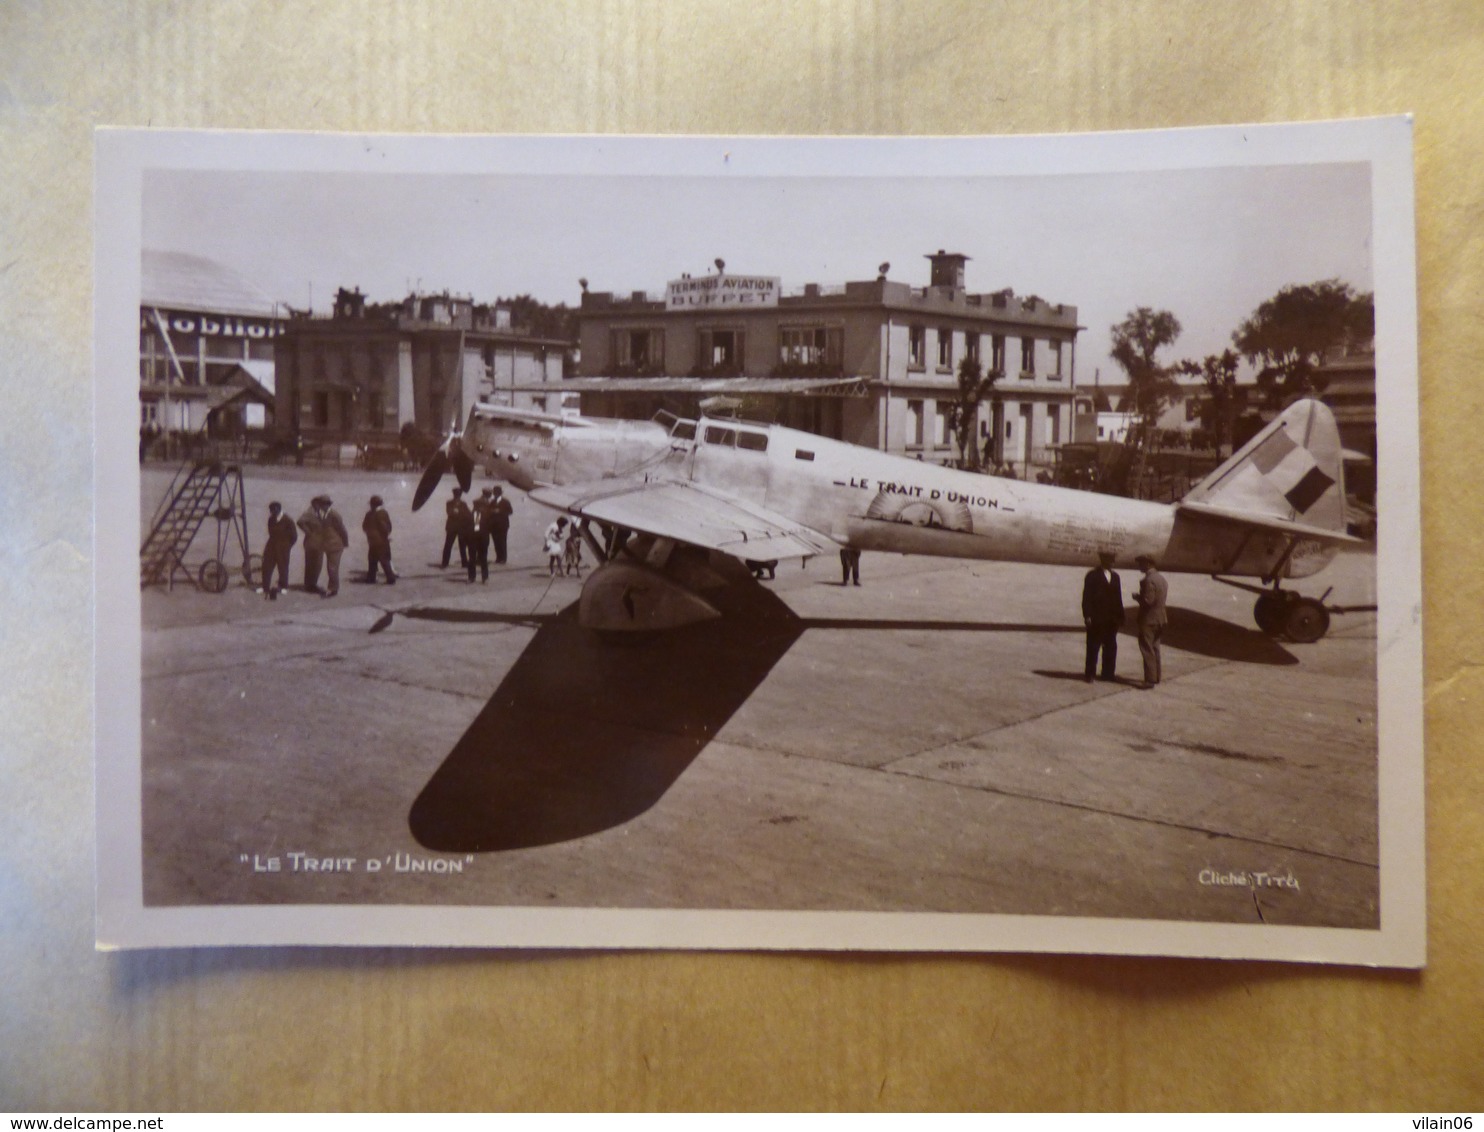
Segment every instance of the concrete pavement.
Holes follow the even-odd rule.
[[[297,516],[312,495],[328,490],[354,536],[336,599],[291,593],[269,603],[236,578],[226,594],[144,593],[144,871],[146,904],[360,903],[997,912],[1362,927],[1378,924],[1375,615],[1339,615],[1327,639],[1307,647],[1271,641],[1253,626],[1250,596],[1200,577],[1170,576],[1172,618],[1160,688],[1082,683],[1081,570],[865,555],[861,587],[842,587],[834,560],[780,565],[776,582],[728,588],[729,618],[639,645],[604,645],[577,627],[572,616],[579,580],[548,578],[539,535],[552,516],[516,493],[510,564],[471,586],[458,568],[438,569],[447,486],[421,514],[408,510],[415,475],[246,469],[255,550],[271,498]],[[370,494],[382,494],[393,517],[398,586],[349,584],[366,566],[359,524]],[[1374,557],[1348,556],[1299,588],[1344,606],[1374,602]],[[1120,674],[1138,677],[1137,643],[1128,631],[1120,639]],[[169,478],[150,467],[143,483],[146,516]]]

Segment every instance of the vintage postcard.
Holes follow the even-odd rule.
[[[960,138],[516,138],[101,130],[97,139],[96,305],[98,946],[321,944],[1096,952],[1420,967],[1425,960],[1416,328],[1411,120],[1389,119],[1056,137]]]

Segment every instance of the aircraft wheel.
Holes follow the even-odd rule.
[[[263,558],[258,554],[250,554],[244,561],[242,572],[243,579],[247,584],[255,586],[262,577]]]
[[[1285,629],[1288,636],[1297,643],[1306,644],[1316,642],[1326,634],[1330,623],[1329,613],[1320,602],[1311,598],[1301,598],[1293,603],[1287,614]]]
[[[1263,633],[1270,636],[1276,636],[1284,632],[1285,614],[1285,602],[1277,594],[1263,593],[1258,597],[1254,607],[1254,619]]]
[[[228,572],[223,563],[215,559],[211,559],[203,564],[198,574],[198,584],[201,590],[215,594],[219,594],[225,591],[228,585],[229,577]]]

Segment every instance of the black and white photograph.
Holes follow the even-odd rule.
[[[1163,954],[1419,967],[1424,955],[1416,316],[1410,121],[1386,120],[1015,138],[509,138],[120,130],[98,133],[96,305],[99,945],[116,947],[298,943]]]

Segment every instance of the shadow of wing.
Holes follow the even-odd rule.
[[[479,852],[541,846],[587,836],[627,822],[655,804],[763,680],[803,631],[803,624],[780,600],[748,578],[706,595],[724,616],[638,641],[612,642],[578,626],[576,604],[545,621],[490,700],[414,802],[408,819],[418,843],[440,852]]]

